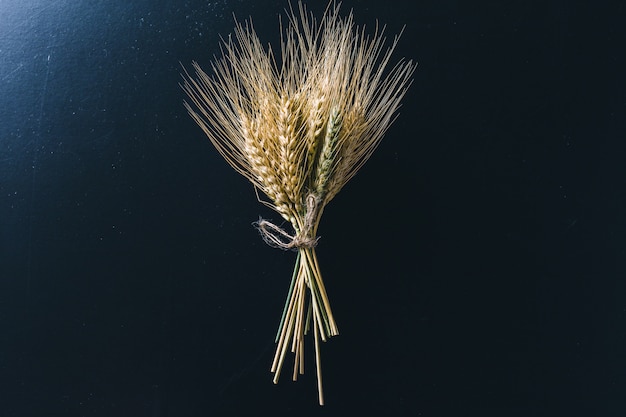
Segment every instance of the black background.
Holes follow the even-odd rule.
[[[291,383],[288,372],[276,387],[269,372],[274,337],[295,256],[267,247],[250,224],[260,216],[278,218],[257,202],[251,185],[227,166],[184,110],[179,86],[181,67],[195,59],[208,70],[213,55],[219,53],[219,37],[232,32],[234,12],[240,20],[252,16],[261,40],[277,44],[279,15],[289,4],[285,1],[84,1],[3,0],[0,4],[0,416],[216,416],[227,415],[508,416],[626,416],[626,108],[624,4],[600,2],[590,6],[575,2],[344,1],[343,11],[353,8],[356,21],[373,29],[378,18],[392,35],[407,25],[395,56],[414,59],[419,65],[399,117],[370,161],[325,211],[320,230],[319,257],[341,334],[322,346],[326,407],[317,406],[312,356],[303,380]],[[310,2],[310,7],[319,17],[324,2]]]

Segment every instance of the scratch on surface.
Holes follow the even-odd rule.
[[[63,0],[59,0],[55,2],[49,2],[36,11],[30,11],[27,19],[24,19],[8,30],[0,35],[0,40],[5,40],[20,39],[18,38],[13,38],[14,33],[18,32],[28,25],[32,25],[34,21],[35,21],[47,11],[54,8],[58,5],[62,4]]]
[[[41,128],[43,115],[43,110],[45,102],[50,71],[50,62],[51,56],[52,55],[48,54],[46,64],[46,73],[43,87],[41,97],[40,109],[38,123],[38,130],[42,129]],[[38,136],[40,136],[40,131],[38,131]]]
[[[4,77],[0,80],[5,81],[22,68],[24,67],[24,64],[20,63],[17,67],[4,76]]]
[[[37,123],[37,129],[34,135],[33,146],[32,172],[31,179],[31,190],[28,240],[27,271],[26,294],[28,298],[29,295],[32,276],[33,252],[33,224],[36,189],[39,146],[41,138],[41,133],[44,114],[44,107],[46,99],[50,70],[50,66],[51,54],[48,53],[46,63],[46,72],[42,89],[40,101],[39,112]]]

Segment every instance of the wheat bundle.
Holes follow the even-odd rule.
[[[185,72],[182,87],[189,97],[186,108],[220,153],[235,170],[244,176],[270,200],[264,202],[290,223],[294,230],[292,234],[264,219],[255,224],[266,242],[275,247],[297,251],[294,271],[276,338],[277,347],[271,370],[277,384],[287,350],[295,354],[293,379],[304,372],[304,335],[313,332],[319,403],[323,404],[320,352],[320,342],[339,334],[323,282],[316,254],[317,230],[324,208],[369,158],[395,117],[402,98],[410,83],[415,66],[411,61],[401,61],[389,71],[385,71],[397,42],[397,36],[389,47],[385,46],[384,28],[370,36],[354,24],[352,13],[341,18],[338,4],[330,4],[319,24],[300,2],[298,12],[290,11],[287,23],[281,29],[281,48],[278,57],[270,47],[263,47],[251,23],[236,24],[235,35],[222,42],[222,57],[213,63],[211,77],[194,62],[195,77]]]

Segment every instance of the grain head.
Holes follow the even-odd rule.
[[[269,204],[293,224],[295,217],[304,216],[306,195],[316,192],[324,204],[328,203],[356,173],[371,155],[394,118],[415,67],[412,62],[401,61],[389,71],[385,71],[398,38],[389,47],[385,47],[384,28],[368,36],[363,28],[355,26],[351,12],[343,19],[336,4],[330,5],[319,24],[301,3],[298,11],[291,11],[281,35],[280,57],[275,57],[271,48],[264,48],[251,23],[236,24],[235,34],[222,43],[222,57],[212,65],[213,75],[209,76],[194,62],[195,78],[185,73],[183,87],[189,98],[187,109],[228,163],[248,179],[270,199]]]

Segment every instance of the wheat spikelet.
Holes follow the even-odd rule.
[[[304,335],[313,330],[314,337],[319,403],[323,405],[320,350],[319,343],[338,333],[320,270],[315,249],[318,225],[324,208],[370,157],[396,116],[401,100],[410,84],[415,65],[410,61],[402,61],[385,71],[398,40],[397,36],[388,48],[382,28],[370,36],[354,24],[352,14],[341,18],[338,4],[330,4],[319,24],[300,2],[298,12],[291,11],[281,33],[280,56],[276,57],[271,49],[263,47],[250,22],[236,25],[234,35],[222,42],[222,57],[212,64],[212,76],[207,75],[197,63],[193,64],[195,77],[185,71],[182,87],[189,97],[186,108],[227,162],[267,196],[267,204],[293,225],[294,236],[266,220],[259,221],[258,228],[269,245],[297,251],[296,264],[277,335],[277,349],[271,369],[277,383],[288,350],[295,354],[293,380],[304,371]]]
[[[307,173],[311,171],[314,163],[315,163],[321,135],[324,129],[324,99],[319,91],[317,97],[313,96],[308,101],[309,106],[308,110],[307,123],[306,146],[307,146],[306,163],[305,169]],[[315,94],[315,91],[310,93]]]
[[[326,132],[322,141],[322,146],[320,151],[313,182],[313,188],[318,196],[322,199],[325,199],[328,189],[327,189],[329,180],[332,176],[338,162],[337,151],[338,140],[342,125],[341,115],[338,108],[333,108],[330,113],[328,121],[326,125]]]

